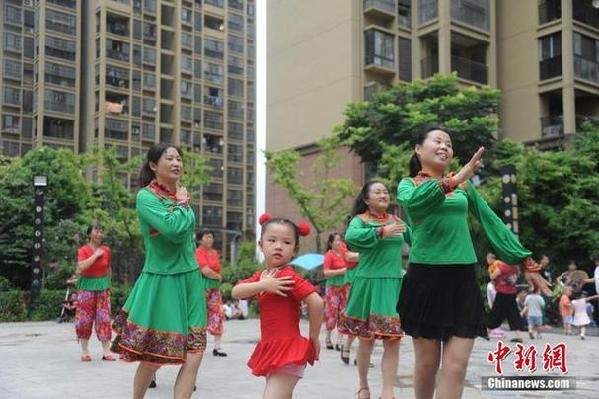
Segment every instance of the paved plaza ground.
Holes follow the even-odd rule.
[[[0,323],[0,399],[70,399],[129,398],[135,365],[122,362],[102,362],[100,344],[93,338],[90,345],[94,359],[91,363],[79,362],[79,350],[74,334],[73,323],[59,324],[51,322]],[[546,333],[541,340],[525,340],[526,345],[536,343],[540,354],[542,344],[548,342],[554,345],[562,341],[567,344],[567,356],[568,376],[576,377],[576,390],[565,392],[514,392],[481,391],[481,376],[494,375],[493,365],[486,360],[487,353],[496,349],[496,340],[488,341],[477,339],[467,376],[464,398],[599,398],[599,338],[594,328],[584,342],[576,336],[566,337],[553,333]],[[226,322],[223,348],[230,355],[226,358],[214,358],[210,353],[205,357],[197,381],[198,389],[193,398],[261,398],[263,380],[252,376],[245,364],[259,336],[258,320]],[[339,399],[356,398],[357,374],[355,366],[341,365],[338,352],[324,350],[316,367],[308,367],[305,377],[298,385],[294,398],[322,398]],[[413,398],[412,371],[414,356],[410,337],[402,342],[396,394],[397,398]],[[149,391],[147,399],[171,398],[177,367],[165,367],[158,372],[158,388]],[[377,345],[373,358],[376,367],[371,370],[371,386],[373,399],[378,396],[381,382],[379,362],[382,354],[382,346]],[[515,374],[512,356],[502,364],[507,374]],[[535,375],[547,375],[540,365]],[[303,322],[302,329],[307,330],[307,323]]]

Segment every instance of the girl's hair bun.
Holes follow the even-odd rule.
[[[266,223],[272,219],[272,215],[269,213],[265,212],[260,216],[259,221],[258,219],[260,225],[262,226]]]
[[[310,234],[311,230],[310,226],[307,222],[303,221],[297,225],[298,231],[301,236],[306,236]]]

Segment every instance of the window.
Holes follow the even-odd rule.
[[[155,42],[157,38],[157,34],[156,25],[152,23],[148,22],[144,22],[143,25],[143,39],[150,42]]]
[[[215,83],[220,84],[224,84],[224,69],[222,65],[212,63],[208,62],[204,62],[204,66],[203,73],[205,80]]]
[[[228,22],[228,28],[235,31],[242,32],[243,32],[243,24],[244,20],[243,16],[237,14],[231,13],[229,13]]]
[[[365,65],[378,65],[395,70],[394,49],[394,36],[374,29],[371,29],[365,32]]]
[[[181,35],[181,43],[182,47],[191,50],[193,49],[193,35],[187,32],[182,32]]]
[[[228,211],[227,214],[227,221],[226,228],[232,230],[242,230],[243,216],[242,212],[232,212]]]
[[[228,72],[233,74],[242,75],[243,75],[244,71],[244,60],[241,58],[230,55],[228,58]]]
[[[239,54],[243,54],[244,48],[244,43],[242,38],[236,36],[230,35],[228,37],[228,48],[230,52]]]
[[[243,184],[243,170],[240,168],[233,167],[229,167],[228,169],[227,167],[227,175],[228,183],[230,184],[234,184],[239,185]]]
[[[599,83],[599,41],[575,32],[574,35],[574,70],[577,77],[597,83]]]
[[[106,46],[107,56],[113,59],[125,62],[129,62],[130,56],[130,46],[128,43],[118,40],[110,39],[106,39]]]
[[[129,89],[129,69],[120,68],[110,65],[106,65],[106,83],[111,86],[117,87],[123,89]]]
[[[212,183],[204,186],[202,192],[202,197],[206,200],[220,202],[223,200],[223,185],[219,183]]]
[[[134,19],[133,22],[133,38],[137,40],[141,40],[142,38],[142,21],[138,20],[139,19]]]
[[[228,4],[229,8],[235,9],[243,11],[244,7],[243,4],[243,0],[228,0]]]
[[[209,15],[205,15],[204,18],[204,26],[209,29],[220,31],[224,31],[224,20],[221,18]]]
[[[185,121],[191,121],[192,119],[192,108],[188,106],[182,105],[181,108],[181,119]]]
[[[119,140],[128,140],[129,133],[128,130],[128,123],[127,121],[105,118],[105,137],[107,138]]]
[[[2,117],[2,131],[8,133],[18,134],[20,126],[20,117],[12,115],[7,114],[3,114]]]
[[[209,226],[222,226],[223,214],[222,208],[211,206],[203,206],[202,211],[202,224]]]
[[[191,57],[182,54],[181,59],[181,68],[182,72],[191,75],[193,72],[193,61]]]
[[[76,56],[76,44],[74,40],[68,40],[50,36],[46,36],[45,47],[46,55],[54,57],[59,58],[70,60],[75,60]]]
[[[181,89],[181,96],[187,98],[191,99],[192,97],[192,84],[191,82],[186,80],[182,80],[180,85]]]
[[[155,138],[155,124],[153,123],[144,122],[142,125],[142,138],[144,139],[148,139],[153,141]]]
[[[541,81],[542,80],[550,78],[560,76],[562,72],[561,53],[561,33],[556,33],[551,35],[546,36],[539,39],[539,52],[540,74]]]
[[[220,130],[223,129],[223,115],[222,113],[205,110],[204,113],[204,127],[214,129]]]
[[[229,121],[228,124],[227,133],[228,131],[228,137],[232,139],[242,140],[243,138],[243,124],[238,122]],[[234,162],[242,162],[242,159],[239,160]]]
[[[51,137],[63,139],[73,139],[74,135],[74,121],[70,120],[61,119],[52,117],[44,117],[43,124],[43,135],[46,137]]]
[[[398,17],[399,25],[407,28],[411,28],[411,4],[412,0],[398,0]]]
[[[204,0],[204,2],[205,4],[210,5],[221,8],[224,8],[224,0]]]
[[[156,0],[144,0],[144,13],[151,14],[155,14],[156,12]]]
[[[191,27],[193,24],[193,18],[192,9],[182,8],[181,11],[181,20],[183,24]]]
[[[202,40],[200,36],[195,36],[194,39],[194,54],[197,56],[201,55],[202,51]]]
[[[4,49],[10,51],[21,52],[23,47],[22,42],[22,36],[9,32],[5,32],[4,35]]]
[[[46,18],[45,20],[47,29],[66,34],[72,35],[76,35],[76,16],[52,10],[49,7],[46,11]]]
[[[197,84],[194,84],[194,90],[193,88],[194,93],[193,97],[193,101],[198,104],[202,102],[202,90],[201,85]]]
[[[76,72],[75,68],[70,67],[58,64],[51,62],[45,62],[45,79],[47,83],[63,86],[70,87],[75,87],[76,79]]]
[[[74,9],[76,9],[76,0],[46,0],[50,3],[51,3],[64,7]]]
[[[23,108],[23,112],[25,113],[29,113],[33,112],[33,92],[29,90],[23,90],[22,96],[23,100],[22,99]]]
[[[229,100],[228,101],[227,109],[228,111],[228,117],[231,118],[239,119],[243,119],[244,110],[243,105],[243,103],[237,101]]]
[[[194,79],[198,79],[198,80],[202,78],[202,62],[203,61],[195,59],[197,60],[194,60],[194,69],[193,73]]]
[[[412,80],[412,63],[411,40],[399,36],[398,41],[398,49],[399,71],[399,78],[400,80],[408,82]]]
[[[216,178],[220,178],[219,179],[223,177],[223,169],[224,171],[223,161],[219,159],[212,158],[208,158],[208,164],[212,169],[212,177]]]
[[[217,40],[211,39],[205,39],[204,44],[204,55],[210,57],[220,59],[224,59],[224,49],[223,42]]]
[[[20,61],[9,59],[5,59],[4,64],[4,77],[6,78],[20,80],[22,76],[21,63]]]
[[[21,106],[21,90],[18,88],[16,88],[8,86],[4,86],[3,95],[3,102],[6,104],[16,106]]]
[[[420,0],[419,3],[420,7],[419,8],[419,24],[423,24],[436,18],[437,18],[438,14],[437,0]]]
[[[155,99],[151,98],[144,98],[143,101],[143,112],[144,114],[153,115],[156,113],[156,103]]]
[[[34,12],[29,10],[25,10],[24,15],[24,24],[25,32],[29,33],[33,33],[34,31],[36,19],[35,21],[35,14]]]
[[[33,38],[28,37],[24,37],[24,58],[29,59],[33,59],[34,57],[34,42]]]
[[[133,96],[132,99],[131,115],[134,117],[140,117],[141,115],[141,98],[138,96]]]
[[[134,91],[141,91],[141,71],[137,70],[132,70],[132,87]]]
[[[142,54],[141,56],[142,49],[140,45],[134,45],[133,48],[133,63],[136,65],[141,65],[142,61]]]
[[[452,19],[471,25],[480,29],[489,31],[489,5],[488,0],[452,0],[451,5],[451,15]]]
[[[21,9],[13,7],[9,5],[6,5],[5,10],[5,23],[20,26],[23,24],[23,14]]]
[[[240,97],[244,96],[243,95],[243,81],[238,79],[230,78],[228,78],[228,95]]]
[[[224,104],[224,91],[218,88],[205,86],[204,104],[219,108],[223,108]]]
[[[144,47],[143,50],[143,62],[144,64],[155,65],[156,63],[156,51],[154,48],[148,47]]]
[[[202,30],[202,16],[200,12],[195,12],[194,17],[194,29],[197,33],[198,32]]]
[[[228,189],[227,192],[227,205],[235,207],[239,207],[243,206],[243,194],[241,190],[236,190]],[[233,216],[228,214],[232,213],[233,212],[228,212],[227,216],[228,222],[232,221],[230,216]],[[235,215],[238,212],[234,212]]]
[[[22,123],[22,137],[27,138],[32,138],[33,130],[33,119],[31,118],[23,118]]]

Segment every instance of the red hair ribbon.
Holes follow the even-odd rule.
[[[310,226],[307,222],[303,221],[297,225],[298,231],[301,236],[306,236],[310,234],[311,230]]]
[[[268,221],[272,219],[272,215],[266,212],[260,216],[258,221],[261,226],[268,222]]]

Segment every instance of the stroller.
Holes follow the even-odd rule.
[[[61,306],[60,315],[57,321],[58,323],[69,322],[75,318],[77,303],[77,292],[76,287],[77,279],[76,275],[72,275],[67,281],[67,286],[64,300]]]

